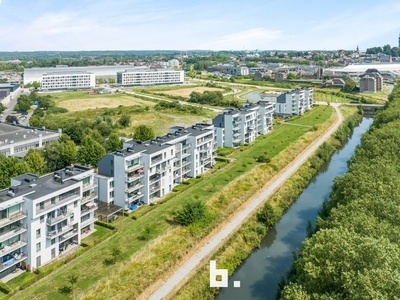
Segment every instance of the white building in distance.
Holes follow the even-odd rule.
[[[90,89],[94,88],[96,84],[95,75],[91,73],[85,72],[77,72],[79,71],[71,72],[65,71],[63,72],[56,72],[43,74],[41,82],[42,84],[42,90],[65,90],[86,89]]]
[[[275,115],[282,117],[289,117],[298,115],[302,115],[306,111],[311,109],[313,105],[313,90],[309,88],[302,88],[300,89],[294,89],[288,92],[283,93],[277,97],[277,101],[275,105]]]
[[[248,144],[254,141],[258,136],[266,134],[272,131],[273,121],[274,105],[267,101],[259,101],[256,103],[245,103],[241,109],[227,109],[223,111],[223,113],[215,117],[212,121],[215,129],[216,143],[216,147],[237,147],[241,144]]]
[[[122,72],[117,72],[117,83],[124,86],[141,86],[152,85],[175,84],[184,84],[184,71],[178,71],[166,69],[155,69],[153,70],[126,70]]]
[[[94,201],[97,197],[96,186],[93,169],[80,166],[73,166],[41,177],[33,174],[25,174],[12,178],[10,188],[0,191],[0,279],[10,273],[18,266],[23,266],[28,270],[33,270],[48,263],[56,258],[71,245],[79,245],[82,237],[94,232],[94,223],[97,219],[95,211],[97,207]]]

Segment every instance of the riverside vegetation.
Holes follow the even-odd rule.
[[[295,126],[284,124],[276,126],[270,134],[259,137],[256,142],[248,146],[242,146],[229,156],[235,160],[229,163],[218,162],[217,166],[209,173],[204,176],[190,180],[188,187],[181,185],[177,191],[168,195],[156,205],[141,208],[133,214],[136,220],[129,218],[120,218],[114,224],[118,231],[109,240],[94,247],[56,272],[49,278],[45,278],[12,297],[16,299],[35,299],[39,294],[41,299],[66,299],[71,296],[58,293],[58,288],[63,286],[68,279],[69,274],[76,274],[79,278],[74,285],[73,296],[88,299],[102,299],[114,297],[135,299],[157,280],[162,280],[202,239],[234,212],[253,194],[259,190],[266,182],[291,161],[313,140],[323,132],[334,122],[335,116],[331,107],[317,107],[295,122],[311,122],[317,126]],[[188,226],[178,226],[174,219],[175,213],[180,210],[188,199],[196,199],[206,204],[208,212],[205,218]],[[104,264],[104,261],[110,258],[110,252],[115,248],[119,248],[120,254],[115,264]],[[259,163],[255,159],[261,155],[265,155],[275,160],[273,164]]]
[[[288,275],[287,283],[281,291],[281,299],[287,300],[328,299],[397,299],[400,294],[400,225],[399,221],[400,201],[400,145],[398,141],[400,137],[400,87],[398,82],[389,99],[385,110],[376,114],[373,124],[369,132],[363,135],[360,145],[349,162],[349,170],[344,176],[336,179],[329,200],[324,205],[319,214],[313,234],[305,242]]]
[[[218,261],[218,268],[227,269],[230,276],[244,259],[248,257],[254,248],[258,247],[267,230],[274,226],[288,207],[295,201],[322,165],[329,159],[336,149],[342,145],[348,135],[361,119],[362,115],[361,111],[351,107],[342,106],[341,110],[344,116],[345,122],[337,131],[335,135],[322,145],[314,155],[280,188],[276,192],[263,207],[259,208],[257,212],[227,241],[224,246],[213,255],[211,259]],[[218,292],[218,288],[209,288],[209,266],[204,264],[198,271],[178,293],[174,297],[174,299],[213,299]],[[276,158],[271,160],[271,164],[275,163]]]

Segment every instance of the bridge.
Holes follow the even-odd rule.
[[[353,106],[357,106],[356,107],[361,105],[363,109],[383,109],[385,105],[381,104],[373,104],[357,103],[347,103],[347,105]]]

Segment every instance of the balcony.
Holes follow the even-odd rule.
[[[97,183],[91,182],[91,183],[84,185],[83,184],[82,190],[83,192],[89,190],[90,190],[98,186]]]
[[[127,187],[125,190],[126,193],[129,193],[134,191],[143,187],[144,185],[143,183],[139,183],[137,184],[136,184],[130,187]]]
[[[137,174],[126,177],[128,178],[124,181],[127,183],[132,182],[138,179],[140,179],[144,176],[143,173],[137,173]]]
[[[151,187],[150,190],[150,194],[155,193],[155,192],[160,190],[161,186],[160,188],[160,185],[156,185],[158,186]]]
[[[150,185],[152,183],[155,183],[161,180],[161,176],[155,176],[157,177],[150,178],[149,181]]]
[[[28,216],[21,211],[15,214],[14,214],[8,218],[4,218],[0,220],[0,227],[2,227],[8,225],[12,223],[26,218]]]
[[[54,225],[62,221],[68,219],[71,215],[72,217],[73,213],[72,211],[69,211],[65,213],[56,217],[52,218],[53,217],[48,217],[47,220],[46,224],[50,226]]]
[[[183,150],[187,149],[191,147],[191,144],[187,144],[183,145],[182,143],[182,150]]]
[[[189,165],[191,162],[192,161],[182,161],[182,167]]]
[[[153,165],[163,160],[162,156],[158,156],[160,157],[156,157],[152,159],[151,160],[151,164]]]
[[[6,241],[7,240],[15,236],[23,233],[27,231],[26,227],[24,226],[20,226],[16,228],[15,228],[12,230],[5,232],[1,234],[0,235],[0,242]]]
[[[54,230],[48,231],[47,236],[45,236],[49,239],[52,239],[63,234],[68,232],[74,229],[72,225],[66,225],[61,228],[56,230]]]
[[[139,192],[129,197],[128,195],[128,199],[124,202],[131,203],[133,201],[140,199],[142,196],[143,198],[143,193]]]
[[[82,198],[81,203],[82,204],[84,204],[91,201],[95,199],[97,199],[98,195],[97,192],[92,192],[89,196]]]
[[[180,173],[178,171],[176,174],[175,172],[173,178],[176,179],[180,177]]]
[[[63,241],[78,234],[78,229],[76,228],[71,231],[61,236],[60,235],[60,239],[59,237],[60,241]]]
[[[45,205],[37,210],[37,214],[42,213],[49,210],[66,203],[72,201],[76,199],[80,199],[80,193],[75,193],[77,194],[74,194],[65,198],[61,199],[57,202],[53,204],[49,204]]]
[[[86,204],[84,208],[81,208],[81,215],[83,215],[91,212],[96,210],[98,207],[98,205],[94,203],[88,203],[86,207]]]
[[[126,166],[125,170],[128,171],[134,171],[138,169],[143,168],[144,166],[140,164],[133,164],[129,166]]]
[[[188,151],[186,152],[181,154],[181,158],[184,158],[189,156],[192,154]]]
[[[27,254],[23,253],[15,256],[11,259],[0,264],[0,272],[4,271],[13,266],[19,263],[27,258]]]
[[[94,215],[94,217],[92,217],[83,221],[81,221],[81,228],[82,228],[97,221],[98,219],[97,215]]]
[[[8,245],[3,247],[0,251],[0,256],[3,256],[13,252],[27,245],[27,241],[25,240],[20,240]]]

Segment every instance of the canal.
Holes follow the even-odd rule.
[[[372,118],[364,117],[362,121],[349,137],[346,143],[339,149],[334,154],[328,162],[324,164],[305,190],[302,193],[296,201],[287,211],[273,228],[272,227],[262,241],[260,247],[255,250],[241,265],[229,279],[229,288],[220,288],[220,292],[216,297],[217,300],[239,300],[265,299],[270,300],[275,299],[277,288],[277,284],[290,268],[293,260],[293,252],[298,250],[302,242],[306,237],[306,229],[308,220],[312,220],[313,225],[317,214],[324,200],[328,198],[330,193],[334,178],[337,176],[342,176],[347,170],[347,162],[354,153],[356,146],[360,143],[361,135],[368,130],[373,121]],[[233,281],[240,281],[240,288],[233,288]]]

